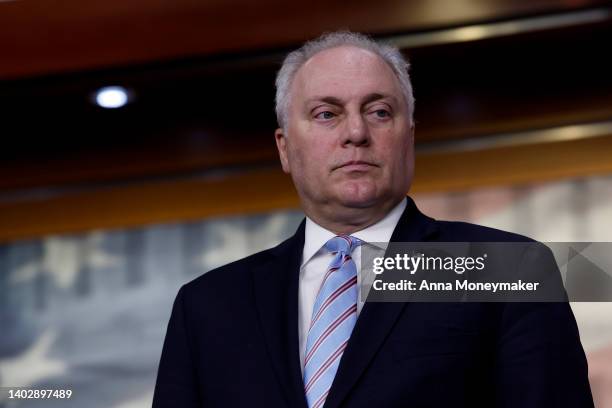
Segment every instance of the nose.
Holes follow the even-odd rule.
[[[364,117],[360,114],[348,115],[347,122],[347,128],[344,133],[342,142],[343,146],[351,145],[358,146],[367,146],[370,142],[370,134],[368,125]]]

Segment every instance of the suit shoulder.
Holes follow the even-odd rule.
[[[473,242],[536,242],[531,238],[515,233],[471,223],[454,221],[436,221],[440,229],[440,241],[449,241],[454,242],[458,241]]]
[[[269,248],[221,266],[204,273],[184,285],[185,290],[188,291],[215,290],[221,288],[226,288],[231,284],[234,288],[250,280],[249,274],[251,270],[270,261],[275,257],[277,252],[281,251],[288,244],[288,239],[275,247]]]
[[[271,253],[272,249],[267,249],[213,269],[197,277],[184,285],[189,290],[197,290],[205,286],[211,286],[215,287],[219,285],[225,285],[231,282],[238,282],[247,277],[248,272],[253,268],[266,262],[272,255]]]

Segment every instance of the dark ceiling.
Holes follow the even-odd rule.
[[[0,189],[13,190],[34,187],[186,175],[213,168],[273,163],[276,159],[272,135],[276,125],[273,110],[273,79],[284,52],[304,39],[333,28],[351,28],[382,37],[410,35],[478,23],[497,23],[595,8],[610,11],[610,1],[506,1],[476,2],[452,0],[362,3],[301,2],[288,9],[275,1],[257,2],[136,1],[85,3],[37,1],[0,2],[0,104],[3,148],[0,153]],[[487,135],[608,119],[612,118],[612,64],[607,56],[612,38],[612,21],[602,21],[472,41],[404,48],[411,61],[417,108],[417,143]],[[119,110],[104,110],[91,103],[90,96],[101,86],[120,84],[134,91],[134,102]]]
[[[288,2],[279,0],[112,0],[93,2],[73,0],[2,0],[0,4],[0,49],[2,53],[0,79],[18,78],[130,65],[248,51],[256,52],[293,45],[326,31],[343,28],[379,34],[414,32],[531,15],[567,11],[609,4],[601,0],[531,0],[527,1],[505,0],[413,0],[343,1],[317,0]]]

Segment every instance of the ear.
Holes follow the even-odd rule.
[[[275,132],[275,139],[280,159],[283,171],[288,174],[290,173],[290,169],[288,156],[287,149],[287,139],[282,128],[277,128]]]

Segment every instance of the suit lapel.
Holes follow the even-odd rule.
[[[305,223],[303,220],[293,237],[272,250],[273,260],[253,270],[255,301],[263,334],[266,342],[272,363],[286,398],[289,407],[307,408],[300,366],[298,334],[298,295],[299,273],[304,242],[304,235]]]
[[[385,340],[406,304],[395,302],[382,303],[366,302],[361,312],[342,358],[331,389],[324,406],[328,408],[338,407],[356,383]],[[416,242],[426,240],[435,235],[437,228],[434,220],[420,213],[413,201],[408,196],[406,208],[392,235],[391,242]]]

